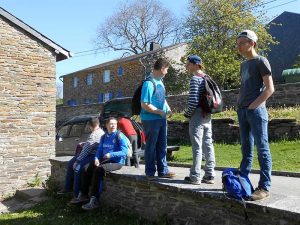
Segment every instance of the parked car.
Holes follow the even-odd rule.
[[[131,106],[131,97],[124,98],[119,98],[108,101],[104,103],[100,115],[96,114],[78,116],[74,117],[66,122],[59,126],[57,130],[56,141],[56,156],[70,155],[74,155],[77,144],[81,142],[85,141],[90,133],[87,123],[90,119],[98,117],[102,128],[105,129],[104,122],[107,118],[111,116],[118,117],[125,117],[130,118],[133,125],[138,134],[138,148],[139,156],[142,157],[144,156],[144,149],[145,145],[143,135],[143,130],[141,125],[137,121],[137,117],[132,117]],[[172,155],[172,151],[176,151],[179,150],[179,146],[168,146],[168,155]]]

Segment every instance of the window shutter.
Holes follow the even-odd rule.
[[[98,96],[98,100],[101,104],[103,102],[104,98],[104,94],[102,93],[101,92]]]
[[[111,91],[109,94],[109,100],[113,99],[113,93]]]

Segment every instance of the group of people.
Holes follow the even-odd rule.
[[[253,160],[254,142],[257,147],[258,157],[260,168],[260,179],[257,187],[252,195],[252,200],[261,200],[269,197],[269,192],[271,185],[271,178],[272,162],[268,139],[268,116],[265,102],[274,93],[274,88],[270,64],[266,58],[257,54],[256,50],[258,37],[252,30],[244,30],[237,36],[236,45],[239,54],[245,58],[240,67],[240,71],[241,83],[239,97],[237,104],[237,111],[240,131],[242,158],[240,165],[240,171],[243,175],[248,176],[251,170]],[[150,76],[152,82],[148,79],[143,83],[141,98],[141,117],[142,123],[146,136],[145,161],[145,172],[148,179],[153,180],[156,172],[160,178],[171,178],[175,177],[175,173],[169,171],[166,159],[167,139],[167,116],[171,114],[171,110],[165,98],[165,89],[162,79],[167,73],[170,66],[169,62],[165,59],[159,58],[154,65],[153,72]],[[201,97],[205,91],[205,73],[201,57],[197,55],[191,55],[187,57],[186,68],[191,75],[188,105],[184,112],[184,116],[189,118],[189,135],[192,146],[193,162],[189,175],[184,178],[185,182],[196,185],[203,183],[214,184],[215,174],[215,156],[212,137],[212,133],[211,114],[204,113],[200,106]],[[205,158],[204,175],[201,177],[201,164],[203,155]]]
[[[240,130],[242,157],[240,165],[240,172],[247,177],[251,170],[253,158],[254,142],[257,147],[258,157],[260,168],[260,180],[252,196],[252,200],[259,200],[269,197],[269,192],[271,185],[271,176],[272,162],[268,140],[268,116],[265,103],[274,91],[270,65],[267,59],[256,53],[257,36],[252,30],[243,30],[236,39],[236,46],[238,51],[245,59],[240,68],[241,83],[237,111]],[[64,193],[71,190],[73,185],[72,179],[74,175],[74,197],[69,204],[88,202],[81,207],[87,210],[97,208],[99,204],[99,196],[103,189],[103,178],[107,172],[120,169],[126,162],[128,150],[128,137],[133,148],[133,163],[135,167],[139,167],[137,151],[137,135],[133,128],[128,129],[131,123],[128,119],[122,119],[118,122],[117,118],[111,117],[106,120],[105,124],[107,131],[104,133],[99,126],[99,119],[93,119],[89,123],[92,132],[81,152],[72,159],[69,163]],[[177,175],[169,170],[166,159],[167,149],[167,118],[171,113],[171,109],[166,100],[166,91],[162,80],[167,73],[170,64],[166,59],[160,58],[154,64],[152,73],[143,84],[141,92],[141,111],[140,115],[143,128],[146,138],[145,155],[145,173],[147,179],[154,180],[156,172],[159,178],[172,178]],[[204,113],[201,108],[199,102],[205,91],[205,75],[202,59],[197,55],[191,55],[187,58],[186,69],[191,75],[188,105],[184,112],[184,116],[189,118],[189,134],[192,146],[193,162],[189,175],[184,178],[185,183],[197,185],[203,183],[214,184],[215,178],[215,157],[212,134],[211,114]],[[204,175],[201,174],[201,165],[203,155],[205,158]],[[91,186],[90,197],[88,199],[89,186]],[[117,132],[117,125],[121,132]]]

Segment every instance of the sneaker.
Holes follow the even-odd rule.
[[[184,178],[184,181],[190,184],[196,185],[200,185],[201,183],[199,180],[197,181],[192,180],[189,176],[188,176]]]
[[[204,176],[201,181],[203,183],[210,184],[214,184],[215,183],[214,178],[213,176]]]
[[[99,207],[99,203],[98,199],[94,196],[93,195],[90,199],[89,203],[83,205],[82,208],[82,209],[87,210],[91,210],[95,209]]]
[[[173,172],[168,172],[168,173],[161,175],[158,176],[161,178],[173,178],[177,175]]]
[[[70,190],[62,189],[56,193],[59,195],[64,195],[70,194],[74,193]]]
[[[154,175],[146,175],[146,179],[150,181],[152,181],[156,179]]]
[[[253,201],[258,201],[263,200],[269,198],[270,194],[268,193],[270,192],[262,188],[257,187],[259,188],[256,188],[254,192],[251,197]]]
[[[75,205],[88,202],[89,200],[88,196],[86,195],[84,195],[80,192],[77,197],[73,197],[71,200],[68,204],[69,205]]]

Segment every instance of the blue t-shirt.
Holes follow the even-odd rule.
[[[117,144],[117,139],[116,134],[117,136],[117,131],[114,132],[110,134],[107,132],[101,137],[97,152],[95,156],[95,158],[99,159],[103,158],[104,154],[110,153],[110,160],[116,162],[116,163],[125,164],[125,161],[128,151],[127,137],[121,132],[120,131],[118,142]]]
[[[145,81],[142,88],[141,95],[141,102],[144,103],[149,103],[156,107],[156,108],[164,111],[167,112],[167,107],[165,97],[165,92],[166,94],[165,88],[163,82],[159,79],[152,78],[156,86],[155,94],[154,91],[154,86],[152,82],[150,81]],[[147,120],[166,119],[159,116],[161,115],[151,113],[147,111],[142,108],[140,116],[141,116],[141,120]]]
[[[265,57],[259,56],[256,58],[244,61],[241,65],[240,68],[241,83],[238,102],[238,106],[239,108],[243,108],[247,107],[264,91],[265,87],[263,81],[263,76],[271,76],[271,69],[270,65],[268,61]]]

